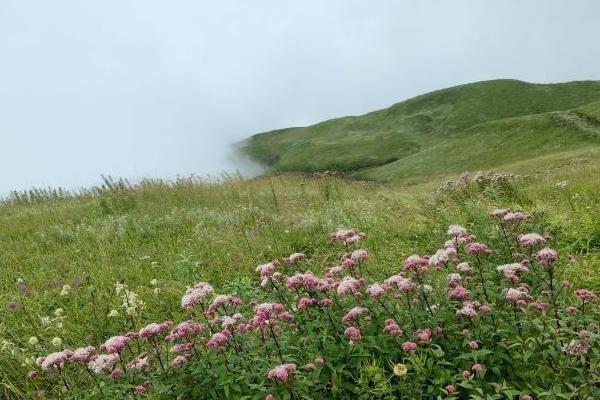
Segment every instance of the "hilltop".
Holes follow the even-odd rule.
[[[243,151],[254,159],[275,170],[312,172],[332,169],[356,176],[379,180],[417,180],[423,177],[441,176],[468,170],[501,168],[505,170],[532,171],[543,165],[552,165],[574,157],[595,155],[600,142],[600,81],[582,81],[554,84],[536,84],[515,80],[492,80],[462,85],[428,93],[361,116],[349,116],[325,121],[311,126],[282,129],[258,134],[246,141]]]

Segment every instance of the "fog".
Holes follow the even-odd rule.
[[[513,78],[537,82],[600,79],[600,1],[478,1],[353,1],[349,0],[279,1],[169,1],[141,0],[63,1],[0,0],[0,193],[35,186],[60,186],[72,188],[98,183],[101,174],[132,178],[216,174],[237,169],[250,173],[255,171],[232,157],[232,144],[260,131],[314,123],[332,117],[367,112],[428,91],[467,82],[498,78]]]

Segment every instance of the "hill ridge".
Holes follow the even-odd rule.
[[[254,135],[246,141],[243,150],[251,157],[275,170],[311,172],[328,169],[335,169],[357,176],[380,180],[382,176],[373,175],[373,170],[380,170],[429,149],[441,148],[449,140],[461,140],[465,134],[477,134],[479,141],[485,140],[478,131],[494,121],[505,121],[499,126],[511,132],[515,127],[509,125],[518,123],[520,134],[528,136],[547,151],[554,152],[559,150],[539,141],[546,135],[562,143],[568,130],[583,126],[595,131],[595,120],[600,121],[600,81],[579,81],[546,84],[507,79],[499,79],[458,85],[413,97],[385,108],[357,116],[338,117],[305,127],[286,128]],[[548,113],[578,110],[579,115],[571,114],[561,123]],[[573,143],[587,146],[600,144],[589,138],[575,135]],[[405,179],[407,174],[385,174],[385,180]],[[441,168],[444,163],[439,160],[429,160]],[[531,133],[525,128],[530,123]]]

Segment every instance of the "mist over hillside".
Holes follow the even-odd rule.
[[[337,118],[306,127],[290,128],[256,134],[246,141],[243,149],[249,156],[275,171],[302,171],[311,172],[332,169],[352,176],[380,180],[404,180],[422,177],[440,176],[470,170],[498,168],[508,170],[532,171],[548,162],[544,157],[572,158],[577,151],[586,152],[596,150],[600,144],[600,81],[581,81],[552,84],[536,84],[515,80],[493,80],[462,85],[427,93],[393,105],[387,108],[362,115]],[[513,163],[526,162],[516,167]]]

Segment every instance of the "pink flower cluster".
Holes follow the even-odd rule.
[[[284,258],[284,261],[288,264],[293,264],[297,263],[301,261],[305,258],[305,254],[301,253],[293,253],[288,257]]]
[[[356,243],[365,238],[366,238],[366,234],[362,233],[355,229],[340,229],[330,234],[330,240],[335,241],[341,241],[348,244]]]
[[[400,336],[404,334],[404,332],[400,327],[396,321],[397,320],[391,319],[386,319],[385,322],[385,326],[383,330],[385,334],[386,333],[392,336]]]
[[[283,383],[287,382],[291,373],[297,369],[297,365],[292,363],[284,364],[275,367],[268,372],[268,378],[275,380],[279,382]]]
[[[219,307],[222,307],[225,312],[226,310],[226,305],[229,304],[236,306],[241,304],[241,300],[237,297],[229,295],[217,295],[214,299],[208,308],[206,312],[209,316],[215,313]]]
[[[360,288],[364,281],[354,278],[350,276],[345,276],[339,283],[337,287],[337,291],[338,295],[345,295],[353,293]]]
[[[203,326],[198,322],[190,320],[188,320],[178,324],[165,338],[166,340],[171,341],[182,338],[187,338],[188,340],[194,335],[198,334],[203,330]]]
[[[110,338],[104,343],[100,345],[100,349],[107,352],[109,354],[120,353],[127,345],[131,339],[127,336],[122,335],[118,335]]]
[[[152,323],[140,329],[138,333],[138,337],[145,338],[150,338],[154,337],[167,330],[173,325],[172,321],[168,320],[159,324],[157,323]]]
[[[353,308],[349,311],[343,316],[342,321],[345,325],[349,325],[355,322],[360,316],[369,312],[368,308],[358,306]]]
[[[578,289],[574,292],[576,297],[583,301],[589,301],[594,300],[598,297],[591,291],[586,289]]]
[[[558,259],[558,252],[551,248],[547,247],[542,249],[535,254],[535,257],[539,264],[546,267],[550,266],[555,263]]]
[[[528,289],[524,286],[516,288],[511,288],[507,289],[504,295],[505,300],[510,303],[519,307],[524,307],[533,300],[529,293]]]
[[[349,338],[352,343],[355,343],[361,340],[362,336],[362,334],[359,328],[351,326],[351,327],[346,328],[344,332],[345,336]]]
[[[204,282],[199,282],[192,287],[187,289],[184,295],[181,300],[181,304],[182,308],[188,309],[198,305],[202,303],[210,296],[214,293],[213,287],[209,284]]]
[[[545,244],[546,243],[546,239],[542,236],[540,234],[534,233],[530,233],[526,234],[521,234],[517,236],[517,239],[520,245],[524,247],[533,247],[537,245]]]

